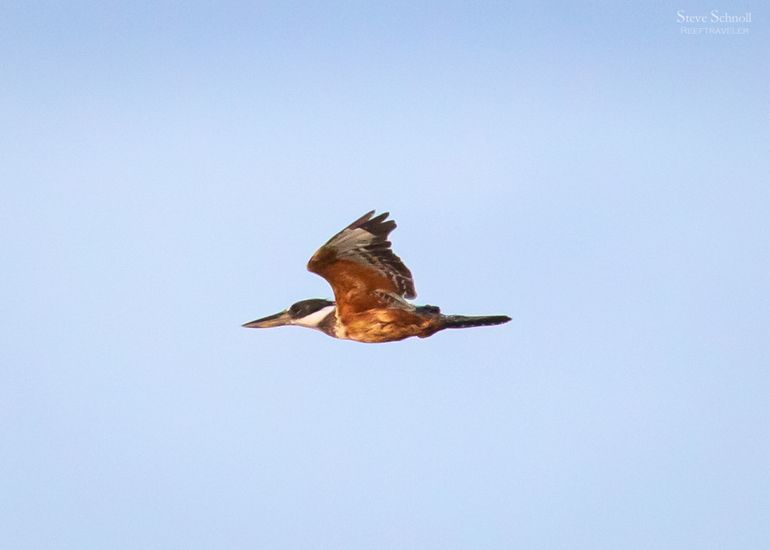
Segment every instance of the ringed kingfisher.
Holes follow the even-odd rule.
[[[373,217],[375,211],[370,211],[339,232],[314,253],[307,266],[308,270],[323,277],[332,286],[335,301],[323,299],[310,299],[297,302],[284,311],[244,324],[245,328],[264,328],[288,325],[294,325],[317,329],[332,337],[370,343],[397,341],[414,336],[425,338],[445,329],[497,325],[512,320],[506,315],[478,316],[443,315],[438,307],[429,305],[417,306],[407,301],[416,297],[411,271],[392,250],[387,236],[397,227],[395,221],[387,220],[388,212]]]

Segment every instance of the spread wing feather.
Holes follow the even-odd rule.
[[[331,284],[339,302],[341,294],[345,294],[349,301],[353,294],[368,294],[370,298],[376,298],[376,291],[390,292],[411,300],[416,296],[411,272],[391,249],[391,242],[387,240],[388,236],[396,227],[395,221],[387,220],[388,212],[373,217],[374,210],[366,214],[335,235],[315,253],[307,265],[309,270],[322,276]]]

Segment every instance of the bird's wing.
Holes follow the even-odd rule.
[[[383,302],[381,296],[391,294],[410,299],[416,296],[411,272],[393,252],[387,237],[396,227],[395,221],[386,219],[389,213],[383,213],[373,218],[374,210],[363,216],[335,235],[315,253],[308,263],[308,270],[321,276],[329,282],[334,291],[338,307],[346,306],[359,311],[375,307]]]

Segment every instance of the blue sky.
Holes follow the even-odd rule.
[[[5,3],[0,9],[0,222],[2,229],[0,352],[0,547],[17,549],[438,548],[616,549],[765,548],[770,544],[770,362],[768,274],[770,267],[767,9],[759,3],[459,3],[38,3]],[[239,325],[305,298],[331,296],[325,281],[303,270],[308,257],[332,234],[370,209],[389,210],[399,223],[393,247],[414,273],[419,303],[432,303],[453,314],[508,313],[514,320],[501,327],[445,332],[428,339],[376,346],[337,341],[306,329],[244,330]],[[683,35],[675,13],[706,14],[753,12],[747,35]]]

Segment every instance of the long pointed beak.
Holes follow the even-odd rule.
[[[249,322],[241,325],[246,328],[267,328],[281,326],[289,324],[291,319],[287,311],[282,311],[282,312]]]

